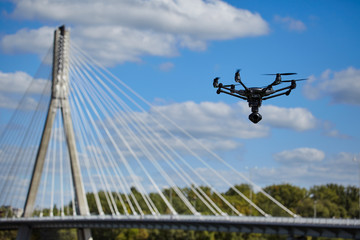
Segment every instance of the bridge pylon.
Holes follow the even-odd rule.
[[[62,117],[67,146],[70,158],[72,179],[75,192],[75,198],[76,214],[85,216],[90,214],[82,179],[76,146],[74,130],[72,124],[69,100],[69,55],[70,33],[63,25],[54,31],[53,59],[52,78],[52,87],[51,98],[48,110],[47,116],[35,162],[24,208],[23,217],[31,217],[33,213],[36,198],[43,170],[43,168],[48,148],[55,117],[60,108]],[[19,231],[17,239],[30,239],[31,230],[26,227],[21,227]],[[90,229],[78,229],[78,239],[83,239],[87,240],[92,239]]]

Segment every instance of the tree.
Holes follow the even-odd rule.
[[[270,195],[279,202],[285,206],[293,212],[295,212],[298,205],[302,200],[306,197],[307,193],[305,188],[301,188],[288,184],[282,184],[280,185],[272,185],[265,188],[264,187],[264,191]],[[267,213],[273,216],[289,216],[288,214],[260,192],[257,195],[257,202],[260,207]]]

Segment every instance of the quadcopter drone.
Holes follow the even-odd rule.
[[[217,94],[223,93],[246,100],[248,102],[252,112],[249,116],[249,120],[256,124],[263,118],[259,112],[259,107],[261,107],[262,100],[265,100],[283,95],[289,95],[292,90],[296,88],[296,81],[302,81],[307,79],[282,80],[281,76],[288,75],[294,75],[297,73],[287,73],[265,74],[266,75],[275,75],[275,81],[269,85],[264,87],[253,87],[247,88],[241,80],[240,74],[240,70],[237,70],[235,74],[235,82],[239,83],[245,90],[236,90],[234,84],[228,85],[223,85],[222,83],[218,83],[219,78],[218,77],[213,80],[213,84],[214,88],[218,88]],[[275,90],[272,87],[286,82],[292,83],[289,86]]]

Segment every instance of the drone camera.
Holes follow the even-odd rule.
[[[255,124],[262,120],[262,116],[261,114],[257,112],[254,112],[249,115],[249,120]]]

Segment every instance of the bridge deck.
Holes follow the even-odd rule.
[[[343,238],[360,239],[360,220],[346,219],[301,218],[269,217],[246,217],[224,216],[198,216],[170,215],[154,216],[150,215],[140,216],[113,216],[106,215],[102,216],[81,216],[51,217],[14,218],[0,219],[0,229],[15,229],[25,225],[34,228],[136,228],[159,229],[176,229],[204,231],[202,230],[213,231],[242,232],[249,233],[253,232],[258,233],[274,234],[294,236],[300,235],[303,236],[326,237]]]

